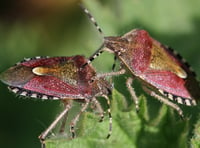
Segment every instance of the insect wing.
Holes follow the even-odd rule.
[[[76,56],[74,57],[63,57],[41,58],[33,58],[22,62],[17,64],[16,66],[12,67],[3,73],[1,75],[1,80],[5,83],[10,86],[11,90],[19,94],[27,92],[27,96],[34,96],[31,94],[41,94],[49,96],[53,96],[59,98],[68,98],[66,97],[75,98],[79,98],[79,99],[92,96],[91,95],[90,87],[87,79],[90,79],[92,75],[89,70],[87,74],[88,66],[84,70],[80,70],[81,62],[85,62],[85,58],[81,56]],[[64,65],[61,72],[65,72],[65,66],[69,64],[73,64],[76,71],[73,69],[68,69],[69,75],[60,75],[61,70],[58,70],[56,74],[52,75],[49,74],[45,75],[38,75],[33,73],[33,69],[37,67],[42,67],[49,68],[49,67],[59,68]],[[71,76],[71,79],[67,78]],[[69,71],[72,70],[72,72]],[[90,70],[94,69],[89,69]]]
[[[143,30],[135,30],[130,33],[126,34],[124,38],[126,38],[132,34],[134,34],[134,39],[129,37],[132,47],[127,48],[127,52],[132,54],[124,54],[120,57],[134,74],[145,81],[145,82],[150,84],[158,89],[170,94],[181,97],[190,99],[194,98],[196,99],[200,99],[200,92],[197,90],[200,90],[199,83],[195,78],[195,74],[189,68],[188,64],[183,62],[180,56],[181,55],[177,55],[171,50],[149,36],[147,32]],[[127,58],[129,60],[123,60]]]

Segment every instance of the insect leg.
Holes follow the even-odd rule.
[[[43,146],[44,144],[45,139],[48,134],[57,124],[67,113],[71,107],[71,104],[69,104],[71,103],[67,104],[65,108],[58,116],[50,125],[46,130],[42,133],[41,134],[38,138],[39,138]]]
[[[125,69],[121,69],[121,70],[115,72],[111,72],[105,73],[97,74],[97,77],[102,77],[115,76],[121,75],[125,73],[126,72]]]
[[[109,132],[106,138],[108,139],[111,135],[112,133],[112,118],[110,106],[110,101],[108,97],[109,96],[103,95],[101,96],[104,97],[107,101],[108,109],[107,110],[109,118]]]
[[[181,118],[185,117],[183,116],[183,112],[181,108],[177,105],[167,99],[166,99],[162,96],[159,95],[155,92],[149,89],[150,88],[143,87],[144,90],[150,95],[154,97],[165,104],[171,107],[177,111]]]
[[[63,119],[59,132],[60,133],[62,134],[63,132],[64,134],[66,122],[67,120],[68,114],[67,112],[63,118]]]
[[[139,110],[139,101],[138,97],[137,97],[133,87],[132,86],[133,78],[131,77],[129,77],[126,82],[126,85],[130,93],[135,104],[136,111],[138,112]]]
[[[97,109],[100,116],[100,118],[99,122],[102,122],[104,118],[104,112],[102,108],[100,103],[99,102],[96,98],[93,98],[92,101],[94,104],[94,105]]]
[[[86,99],[85,101],[86,101],[84,105],[83,106],[80,111],[71,122],[70,125],[70,131],[72,135],[72,138],[75,138],[75,131],[74,127],[75,127],[78,120],[80,116],[87,108],[90,102],[90,99]]]
[[[114,59],[114,61],[112,67],[112,71],[114,71],[116,66],[116,62],[117,58],[115,54]]]
[[[68,115],[68,111],[64,116],[62,120],[61,126],[59,132],[59,133],[63,134],[61,133],[64,133],[65,129],[65,127]],[[64,101],[64,105],[66,109],[68,102],[68,101]]]

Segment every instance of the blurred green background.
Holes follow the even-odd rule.
[[[11,1],[2,0],[0,3],[0,73],[25,57],[32,57],[40,55],[57,56],[68,56],[80,54],[88,57],[102,44],[102,38],[86,16],[78,6],[78,0],[61,0],[57,1],[49,0],[23,0]],[[84,0],[83,3],[88,8],[99,24],[106,35],[111,36],[122,35],[135,28],[139,28],[147,30],[155,39],[177,50],[190,64],[197,73],[197,78],[200,79],[200,56],[199,52],[200,42],[200,0],[167,0],[97,0]],[[0,146],[8,148],[33,148],[40,147],[38,136],[53,120],[60,110],[60,105],[59,101],[43,101],[35,99],[26,99],[20,98],[9,92],[4,84],[0,83],[0,97],[1,101],[0,106]],[[105,72],[111,69],[113,58],[110,54],[105,53],[92,64],[98,69],[98,72]],[[184,128],[189,124],[189,127],[193,127],[198,117],[199,107],[190,108],[181,106],[184,110],[185,115],[191,118],[191,123],[184,121]],[[151,98],[148,105],[151,116],[158,112],[157,107],[162,106]],[[116,78],[116,84],[117,90],[127,97],[131,97],[126,92],[122,91],[125,86],[119,86],[121,78]],[[188,138],[185,142],[188,143],[193,131],[190,131],[189,137],[187,136],[188,132],[184,132]],[[134,147],[144,147],[139,141]],[[128,107],[132,103],[129,98]],[[169,127],[164,130],[174,130]],[[103,133],[104,134],[108,131],[105,129]],[[111,139],[116,139],[113,135]],[[154,143],[153,147],[157,147]],[[124,121],[129,123],[129,120]],[[156,145],[159,147],[163,145]]]

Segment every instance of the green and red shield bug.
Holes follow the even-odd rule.
[[[81,113],[85,111],[90,103],[94,104],[99,112],[101,117],[100,121],[104,120],[103,119],[103,110],[99,102],[96,98],[100,96],[104,97],[107,101],[108,107],[108,112],[110,125],[109,129],[108,138],[111,134],[112,126],[112,119],[110,109],[110,104],[108,96],[111,92],[112,87],[110,83],[106,80],[104,76],[115,75],[115,73],[97,74],[92,66],[88,65],[83,68],[82,69],[82,65],[88,61],[84,56],[78,56],[65,57],[43,57],[27,58],[11,67],[0,75],[0,79],[3,83],[7,84],[9,89],[13,92],[21,96],[23,96],[35,98],[39,98],[45,100],[60,100],[65,104],[65,108],[46,130],[42,133],[39,137],[42,143],[45,139],[50,131],[54,128],[59,121],[66,116],[71,107],[71,100],[82,102],[83,105],[80,111],[71,122],[70,126],[70,130],[72,134],[72,138],[75,138],[75,133],[74,128],[78,120]],[[63,129],[60,130],[63,131]]]
[[[126,71],[131,73],[133,76],[128,78],[126,83],[128,90],[129,90],[134,102],[135,102],[136,110],[139,110],[139,101],[132,86],[131,86],[134,79],[138,79],[142,84],[143,89],[150,95],[178,111],[179,114],[182,118],[183,113],[180,107],[169,100],[172,100],[188,106],[196,105],[196,101],[200,99],[200,88],[199,83],[196,79],[195,74],[191,69],[188,63],[185,62],[180,55],[176,53],[170,48],[162,44],[150,36],[147,31],[139,29],[134,29],[122,36],[112,37],[114,36],[105,37],[101,29],[94,18],[87,9],[81,6],[87,15],[96,27],[97,29],[103,37],[104,41],[100,48],[90,57],[88,62],[83,65],[86,65],[92,61],[97,57],[104,51],[108,51],[114,54],[117,59],[121,62],[121,66],[126,69]]]

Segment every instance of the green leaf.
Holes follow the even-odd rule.
[[[181,120],[175,111],[157,101],[150,97],[140,90],[135,90],[140,99],[140,112],[137,114],[131,98],[126,89],[125,84],[121,83],[117,76],[115,86],[119,85],[113,92],[111,104],[113,119],[113,133],[109,140],[106,140],[109,124],[107,116],[102,124],[98,122],[98,116],[91,112],[84,113],[76,129],[77,138],[73,140],[69,139],[68,136],[58,135],[52,137],[46,141],[48,147],[117,147],[137,147],[141,148],[162,147],[178,148],[191,147],[200,147],[198,132],[200,107],[188,107],[178,104],[183,110],[186,120]],[[2,4],[2,10],[0,26],[0,68],[1,72],[26,57],[33,57],[38,55],[51,56],[61,56],[84,55],[88,57],[102,44],[102,38],[89,20],[80,9],[78,6],[70,9],[63,6],[60,14],[54,14],[50,13],[48,17],[43,16],[41,12],[41,18],[35,18],[28,15],[30,11],[17,11],[14,1],[10,1]],[[200,0],[194,0],[123,0],[83,0],[83,2],[95,18],[106,35],[111,36],[122,35],[136,28],[144,29],[148,31],[152,37],[178,51],[190,64],[197,74],[197,78],[200,79],[200,56],[199,51],[200,29]],[[37,137],[52,121],[56,115],[59,107],[59,101],[38,101],[19,99],[9,92],[4,85],[0,84],[0,92],[1,103],[0,109],[2,120],[1,130],[0,135],[1,139],[0,143],[1,147],[25,147],[32,148],[39,147],[40,143]],[[113,59],[112,55],[105,53],[92,63],[98,72],[103,72],[111,70]],[[23,13],[28,19],[19,18],[18,13]]]
[[[145,97],[140,97],[141,101],[140,102],[141,109],[138,115],[133,106],[131,111],[127,110],[124,96],[115,90],[113,92],[112,104],[113,126],[113,131],[111,136],[108,140],[106,138],[108,131],[108,117],[101,123],[98,122],[97,118],[94,113],[88,112],[84,113],[83,117],[81,120],[81,125],[79,125],[78,138],[71,140],[66,137],[62,136],[56,136],[46,140],[46,147],[49,148],[79,147],[88,148],[99,148],[103,147],[112,148],[110,147],[120,148],[125,146],[128,147],[183,147],[187,147],[188,125],[188,120],[183,121],[179,119],[175,119],[174,114],[169,108],[164,105],[161,107],[159,112],[154,119],[149,119],[147,112],[147,103]]]
[[[191,144],[192,148],[199,148],[200,146],[200,121],[199,119],[195,126],[194,133],[194,135],[191,139]]]

